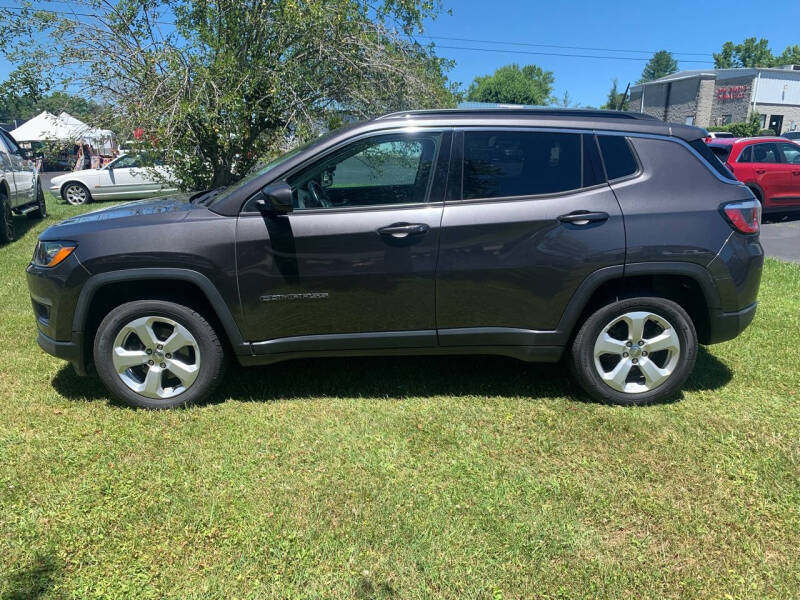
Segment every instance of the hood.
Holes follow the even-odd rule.
[[[46,229],[39,238],[45,240],[68,239],[72,236],[93,229],[104,228],[125,227],[142,224],[152,224],[156,221],[172,222],[186,218],[190,211],[198,207],[189,202],[191,194],[177,194],[158,198],[130,202],[82,214],[65,220]]]

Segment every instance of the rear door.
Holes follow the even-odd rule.
[[[537,343],[538,332],[555,330],[566,306],[578,286],[594,270],[613,265],[624,265],[625,237],[621,211],[615,197],[605,181],[594,136],[588,133],[522,129],[482,129],[460,131],[455,147],[464,173],[451,178],[443,218],[437,284],[437,322],[440,345],[524,345]]]
[[[256,354],[311,350],[416,347],[435,346],[435,272],[443,203],[442,198],[450,152],[450,132],[427,130],[373,134],[351,141],[289,175],[287,181],[294,189],[294,211],[286,215],[262,215],[247,205],[237,224],[237,256],[240,293],[246,321],[246,339],[253,341]]]
[[[787,173],[786,165],[781,162],[777,143],[771,142],[752,144],[752,170],[755,183],[763,190],[765,207],[771,206],[773,197],[779,194],[782,187],[786,186],[786,178],[792,174]]]

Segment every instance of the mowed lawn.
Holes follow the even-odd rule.
[[[489,357],[306,360],[250,370],[232,367],[218,399],[207,405],[167,412],[134,411],[110,402],[97,380],[78,378],[66,364],[39,351],[23,272],[43,224],[17,219],[22,238],[0,250],[0,598],[678,598],[800,598],[800,266],[767,261],[756,322],[737,340],[703,350],[686,392],[678,402],[637,409],[602,406],[584,400],[561,366],[535,365]],[[50,199],[51,223],[80,211]]]

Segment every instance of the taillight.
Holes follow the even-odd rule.
[[[722,211],[733,228],[741,233],[750,234],[759,232],[760,226],[762,208],[760,202],[756,199],[730,203],[723,206]]]

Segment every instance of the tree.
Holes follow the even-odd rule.
[[[572,98],[566,90],[561,98],[555,97],[551,97],[551,104],[556,107],[563,108],[580,108],[580,102],[574,102]]]
[[[497,69],[492,75],[480,76],[475,78],[468,90],[466,100],[478,102],[518,104],[529,105],[542,105],[550,102],[554,81],[554,76],[552,72],[546,71],[535,65],[527,65],[521,68],[518,64],[510,64]]]
[[[0,47],[17,63],[38,65],[47,80],[52,80],[84,97],[97,100],[113,114],[123,138],[140,127],[151,144],[164,151],[181,188],[201,189],[226,185],[247,173],[255,163],[318,133],[329,123],[373,116],[385,111],[454,105],[455,99],[445,77],[450,65],[414,39],[427,19],[436,17],[441,9],[439,0],[333,0],[300,2],[288,0],[72,0],[69,11],[36,10],[28,1],[15,10],[0,10],[0,25],[6,34],[0,41]]]
[[[671,53],[665,50],[655,52],[643,70],[641,78],[638,83],[648,82],[669,75],[678,71],[678,63],[673,57]]]
[[[613,81],[612,86],[609,92],[606,104],[605,104],[600,108],[611,110],[628,110],[629,106],[629,98],[626,91],[620,92],[618,90],[618,81],[615,77]]]
[[[768,40],[762,38],[758,40],[754,37],[746,38],[741,44],[734,44],[730,41],[726,42],[723,46],[720,53],[713,53],[715,68],[767,67],[776,65],[776,59],[770,50]]]
[[[775,59],[775,66],[796,64],[800,64],[800,45],[791,45],[786,47],[781,55]]]

